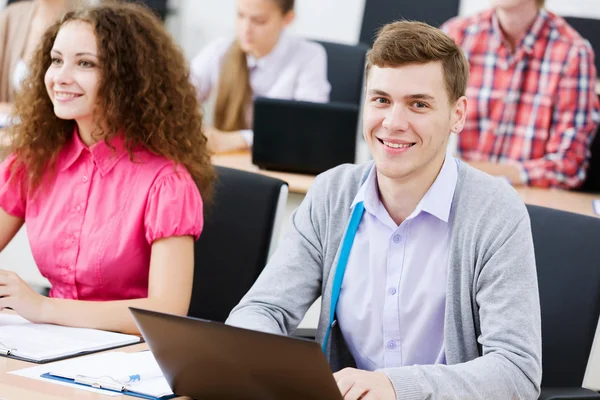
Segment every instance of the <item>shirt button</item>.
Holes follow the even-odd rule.
[[[387,347],[390,349],[394,349],[396,346],[396,345],[394,341],[390,341],[387,343]]]
[[[396,293],[397,292],[395,288],[390,288],[388,291],[390,295],[395,295]]]
[[[87,176],[83,176],[82,179],[83,182],[87,182],[88,181],[88,177]]]
[[[402,240],[401,239],[400,235],[394,235],[393,237],[393,241],[394,243],[398,243]]]
[[[77,212],[81,211],[81,206],[79,205],[76,206],[76,210]]]

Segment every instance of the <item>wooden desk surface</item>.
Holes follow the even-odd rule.
[[[552,189],[547,189],[523,187],[516,187],[517,191],[525,203],[542,206],[598,217],[594,212],[592,204],[592,200],[597,198],[600,199],[600,194],[591,194]],[[278,178],[287,182],[289,186],[290,192],[295,193],[305,194],[314,180],[314,176],[308,175],[262,170],[251,163],[251,154],[248,152],[233,153],[214,155],[212,159],[214,165],[223,166],[262,174]]]
[[[246,171],[258,173],[283,180],[288,183],[290,192],[305,194],[314,181],[315,176],[311,175],[298,174],[265,170],[261,170],[258,166],[252,164],[251,157],[251,153],[246,151],[232,153],[216,154],[212,156],[212,163],[215,165],[243,170]]]

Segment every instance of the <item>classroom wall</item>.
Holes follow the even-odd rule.
[[[216,38],[233,34],[234,24],[235,0],[169,0],[169,6],[177,13],[168,19],[167,24],[168,28],[182,47],[186,55],[190,58],[196,54],[210,41]],[[340,7],[342,0],[296,0],[296,7],[297,19],[290,27],[290,31],[301,36],[322,40],[353,44],[358,42],[365,4],[365,0],[343,0],[344,7]],[[600,19],[600,0],[547,0],[546,4],[549,9],[561,15]],[[483,0],[461,0],[459,12],[464,15],[479,11],[489,6],[489,1]],[[6,4],[7,0],[0,0],[0,10]]]
[[[172,7],[178,9],[178,15],[172,18],[169,24],[170,29],[179,42],[187,56],[191,57],[196,54],[210,41],[219,37],[233,35],[234,25],[235,0],[169,0]],[[342,0],[296,0],[296,7],[297,19],[290,27],[290,31],[301,36],[317,39],[352,44],[358,43],[365,4],[365,0],[343,0],[344,7],[340,7]],[[547,8],[561,15],[600,19],[600,0],[546,0]],[[471,14],[489,7],[489,1],[483,0],[461,0],[459,11],[461,15]]]
[[[340,0],[297,0],[296,5],[296,19],[289,28],[290,32],[308,38],[352,44],[357,43],[360,31],[365,0],[343,0],[343,8]],[[178,15],[168,22],[173,34],[178,40],[188,58],[196,54],[210,41],[219,37],[233,35],[234,31],[235,0],[180,0],[170,3],[175,7],[179,8]],[[335,18],[330,17],[335,14]]]

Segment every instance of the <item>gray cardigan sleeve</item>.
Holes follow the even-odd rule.
[[[318,193],[320,185],[316,181],[299,207],[291,216],[291,226],[258,279],[250,290],[232,311],[225,324],[271,333],[287,335],[293,332],[299,324],[310,306],[320,295],[322,276],[322,244],[318,234],[318,222],[314,215],[313,193]]]
[[[529,218],[524,205],[514,218],[505,219],[501,209],[493,221],[482,219],[477,224],[485,229],[473,228],[470,233],[479,231],[480,235],[465,235],[470,242],[461,244],[472,249],[466,251],[477,265],[474,274],[474,299],[479,315],[471,318],[479,319],[480,331],[477,339],[482,356],[467,362],[451,365],[419,365],[397,368],[381,369],[392,381],[398,399],[537,399],[540,391],[541,373],[541,323],[539,297],[533,245]],[[472,241],[479,241],[479,245],[474,245]],[[463,298],[468,294],[460,293]]]

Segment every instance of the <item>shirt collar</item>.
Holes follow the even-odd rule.
[[[458,166],[455,158],[448,152],[438,176],[417,207],[421,206],[422,210],[447,223],[448,222],[457,181],[458,175]]]
[[[426,212],[447,223],[448,222],[457,181],[458,175],[458,169],[457,162],[450,152],[447,152],[444,162],[440,171],[434,182],[425,195],[421,200],[409,218],[416,216],[422,211]],[[379,197],[379,192],[377,184],[377,177],[375,164],[373,165],[366,179],[360,188],[352,203],[351,208],[360,202],[364,203],[365,210],[371,214],[376,216],[382,211],[384,207]]]
[[[127,152],[125,144],[124,136],[121,132],[109,139],[109,146],[103,139],[89,147],[86,146],[81,139],[78,132],[77,127],[75,127],[73,135],[65,146],[63,160],[60,170],[65,171],[71,167],[80,157],[83,152],[90,152],[93,162],[96,164],[102,176],[108,175],[117,163]]]
[[[524,52],[528,54],[532,53],[535,43],[537,42],[548,19],[548,13],[544,8],[540,8],[536,17],[530,28],[525,34],[518,45],[514,53],[516,55],[521,52]],[[504,42],[504,38],[500,26],[497,15],[494,11],[491,16],[492,20],[492,27],[494,34],[499,44]]]
[[[278,58],[280,58],[286,47],[286,43],[288,39],[286,33],[282,31],[278,40],[271,52],[262,57],[257,59],[253,56],[249,54],[246,55],[247,65],[250,70],[257,68],[258,69],[263,69],[271,63]]]

